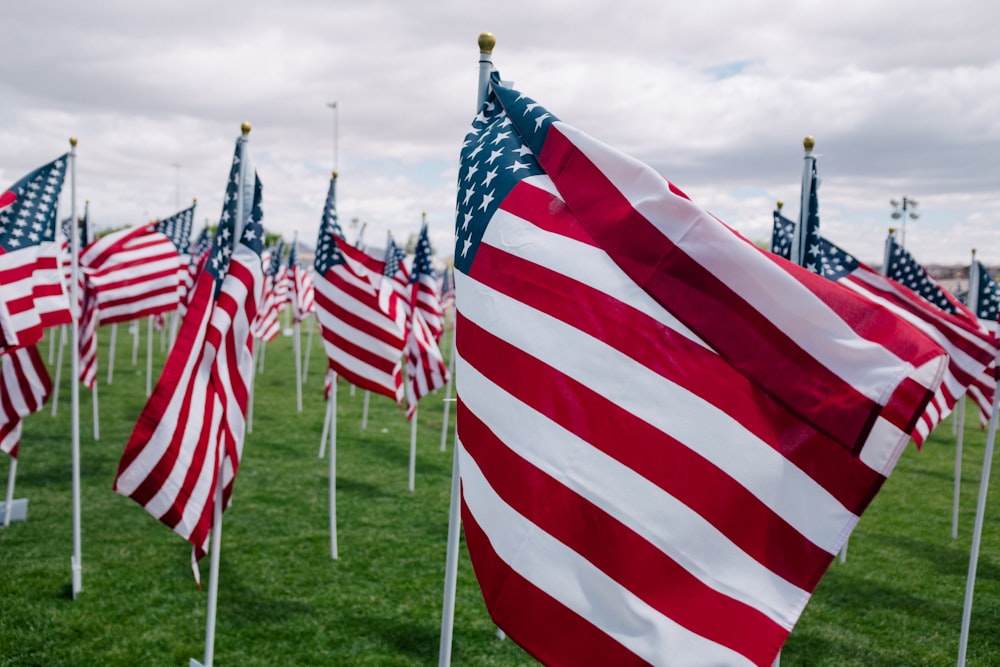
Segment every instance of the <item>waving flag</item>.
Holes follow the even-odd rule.
[[[455,291],[454,270],[450,264],[442,274],[441,301],[442,312],[447,312],[454,307]]]
[[[288,262],[289,272],[288,282],[293,310],[293,321],[298,323],[304,320],[310,313],[315,312],[315,291],[313,279],[308,269],[300,264],[297,257],[297,243],[293,243],[290,250]]]
[[[157,385],[139,417],[119,463],[114,489],[143,506],[148,512],[194,545],[197,558],[205,554],[212,525],[216,483],[222,473],[224,506],[228,505],[242,452],[249,383],[253,368],[250,329],[263,289],[261,187],[250,164],[244,137],[237,142],[223,209],[212,252],[193,289],[188,310]],[[239,239],[233,238],[238,214],[246,220]]]
[[[431,332],[435,341],[440,340],[444,327],[444,322],[440,296],[431,264],[431,248],[428,236],[427,225],[424,221],[417,241],[412,270],[409,279],[412,289],[411,302],[414,308],[420,311],[423,318]]]
[[[774,218],[771,245],[771,252],[785,259],[791,260],[791,248],[794,235],[795,226],[795,222],[785,217],[781,214],[780,209],[775,209],[773,214]]]
[[[458,452],[462,481],[463,521],[469,553],[489,611],[497,625],[545,664],[695,664],[770,665],[823,574],[906,444],[909,431],[940,381],[946,359],[942,350],[910,325],[828,281],[763,252],[701,209],[655,171],[558,121],[530,98],[500,86],[497,74],[462,149],[456,229]]]
[[[315,263],[316,310],[330,367],[346,381],[361,388],[390,397],[401,405],[403,397],[402,364],[405,331],[380,309],[378,298],[385,263],[348,244],[338,223],[335,204],[335,174],[331,179],[319,233]]]
[[[980,261],[973,259],[970,269],[968,301],[969,307],[975,314],[985,328],[991,331],[997,332],[998,311],[1000,313],[1000,286]]]
[[[269,342],[275,339],[280,332],[278,304],[279,296],[277,285],[280,280],[281,254],[283,250],[283,244],[279,242],[276,246],[265,251],[262,258],[264,269],[264,284],[262,302],[252,327],[252,334],[256,338]]]
[[[406,257],[405,251],[395,243],[391,233],[389,233],[385,250],[382,277],[379,283],[378,303],[383,312],[395,321],[400,330],[406,331],[410,324],[411,306],[410,273],[405,263]]]
[[[197,277],[212,248],[213,242],[207,226],[202,228],[202,230],[190,249],[187,266],[187,271],[180,274],[183,284],[178,291],[183,295],[179,301],[178,308],[179,316],[184,317],[189,299]]]
[[[13,458],[17,458],[23,417],[40,410],[51,394],[52,384],[47,370],[36,345],[32,345],[15,349],[9,353],[0,355],[0,450],[8,454]]]
[[[163,234],[173,242],[180,256],[178,292],[178,305],[186,300],[186,296],[189,286],[187,279],[191,260],[190,253],[194,213],[196,205],[196,200],[191,206],[155,223],[155,229]]]
[[[69,323],[71,319],[69,301],[63,283],[60,261],[60,248],[55,239],[57,206],[67,167],[68,153],[33,171],[0,194],[0,352],[11,348],[27,346],[41,340],[44,328]]]

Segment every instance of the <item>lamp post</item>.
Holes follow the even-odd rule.
[[[907,217],[915,220],[919,218],[919,213],[915,210],[919,204],[913,199],[904,196],[901,202],[894,199],[890,200],[893,210],[891,217],[896,220],[901,220],[902,225],[901,230],[901,240],[900,245],[905,248],[906,226]]]

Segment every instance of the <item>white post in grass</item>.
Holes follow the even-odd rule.
[[[49,350],[47,360],[48,364],[52,365],[54,362],[55,347],[57,342],[56,340],[56,336],[53,334],[49,336]],[[66,325],[61,325],[61,329]]]
[[[16,477],[17,460],[14,456],[9,456],[10,463],[4,508],[3,527],[8,528],[13,516],[14,493],[14,489]]]
[[[953,495],[952,528],[952,540],[957,539],[958,535],[958,530],[960,499],[962,454],[964,435],[964,424],[966,397],[962,396],[959,400],[953,421],[956,429],[956,441],[954,486]]]
[[[253,433],[253,419],[254,397],[255,377],[256,373],[254,369],[256,365],[256,359],[262,346],[261,339],[253,338],[252,345],[252,361],[250,377],[247,414],[247,433]]]
[[[338,560],[336,505],[336,454],[337,426],[336,422],[337,388],[336,378],[335,377],[331,387],[329,403],[330,423],[329,434],[329,512],[331,559]]]
[[[67,325],[62,325],[60,329],[60,342],[59,340],[57,359],[55,365],[55,377],[53,383],[51,416],[55,416],[57,412],[59,389],[61,381],[61,374],[63,363],[63,351],[67,343]]]
[[[264,373],[264,360],[266,349],[266,345],[263,344],[263,340],[261,340],[261,345],[259,346],[258,361],[258,366],[257,371],[260,375]]]
[[[446,551],[446,564],[441,628],[438,667],[449,667],[451,663],[451,656],[458,563],[460,531],[461,527],[460,504],[460,488],[459,443],[456,430],[453,451],[453,462],[449,517],[448,537]],[[475,114],[480,108],[485,101],[492,65],[492,52],[496,41],[492,33],[481,33],[477,41],[480,49],[479,66],[479,75]]]
[[[986,501],[997,429],[998,413],[1000,406],[1000,382],[995,391],[989,424],[974,527],[963,610],[958,659],[958,667],[965,667],[975,581],[982,534]],[[970,294],[974,291],[970,280]]]
[[[130,325],[129,330],[133,337],[132,354],[131,362],[133,367],[137,365],[138,361],[138,353],[140,338],[139,324],[138,320],[133,320]]]
[[[111,329],[109,343],[108,363],[107,384],[110,385],[112,384],[116,345],[117,333],[117,323],[113,323]]]
[[[82,589],[82,550],[80,474],[79,391],[79,314],[76,307],[79,301],[78,281],[79,269],[80,235],[74,230],[71,241],[71,267],[70,302],[73,315],[71,322],[70,356],[71,360],[71,440],[72,462],[72,510],[73,554],[71,558],[72,596],[74,600]],[[69,155],[71,175],[71,219],[76,222],[76,148],[77,140],[74,136],[69,140],[72,148]]]
[[[214,648],[217,608],[219,571],[220,567],[221,538],[223,505],[223,489],[224,485],[223,476],[224,464],[226,456],[224,448],[220,448],[222,455],[218,471],[213,512],[213,521],[211,533],[210,556],[210,568],[206,617],[206,626],[204,656],[204,662],[200,663],[194,659],[190,660],[189,667],[212,667],[214,659]]]
[[[416,440],[417,426],[418,408],[415,407],[411,420],[410,439],[408,489],[412,493],[415,488],[415,473],[416,451]]]
[[[307,334],[307,339],[304,357],[302,377],[302,384],[304,384],[307,380],[312,342],[313,332],[316,319],[314,313],[307,316],[309,324]]]
[[[92,392],[92,410],[93,432],[93,437],[95,441],[98,441],[100,437],[99,420],[99,411],[98,388],[99,383],[95,377]]]
[[[451,352],[449,360],[449,371],[445,389],[443,419],[440,448],[442,452],[446,451],[447,440],[448,438],[449,414],[450,403],[453,402],[452,395],[452,388],[455,369],[455,363],[456,351],[455,338],[456,334],[453,320],[452,333],[452,339]]]
[[[366,430],[367,426],[370,398],[370,390],[365,390],[363,402],[363,407],[361,423],[361,430]]]
[[[154,321],[154,316],[148,316],[147,323],[147,352],[146,375],[146,394],[147,398],[151,395],[152,389],[152,365],[153,351],[154,329],[153,325]]]
[[[333,404],[330,398],[327,398],[327,404],[321,436],[320,443],[320,447],[318,455],[320,459],[324,458],[326,445],[331,426],[331,422],[333,418]],[[332,394],[333,389],[331,389]]]

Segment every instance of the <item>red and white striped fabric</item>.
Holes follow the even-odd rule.
[[[410,325],[412,306],[412,294],[410,286],[410,272],[406,264],[406,255],[402,248],[396,245],[390,233],[387,239],[387,245],[384,256],[383,274],[378,284],[378,306],[403,332],[407,331]]]
[[[346,381],[361,388],[390,397],[401,405],[403,400],[402,359],[406,332],[379,308],[378,295],[385,263],[348,244],[341,238],[333,236],[328,241],[343,259],[330,259],[328,268],[323,272],[324,261],[317,254],[316,291],[316,309],[330,366]]]
[[[947,358],[939,346],[901,319],[817,275],[766,254],[698,207],[655,171],[558,122],[531,99],[499,87],[497,76],[462,151],[456,242],[458,439],[463,521],[469,553],[488,608],[496,624],[544,664],[771,665],[822,576],[908,442],[909,432],[941,380]]]
[[[441,299],[431,264],[431,249],[426,221],[422,226],[417,240],[410,279],[412,292],[411,297],[411,307],[418,309],[431,332],[435,341],[439,341],[444,331],[444,318]]]
[[[412,309],[411,323],[408,329],[405,349],[406,369],[406,385],[407,407],[406,417],[409,421],[416,413],[419,399],[446,385],[448,378],[448,370],[432,331],[424,319],[420,309]]]
[[[8,454],[13,458],[17,458],[23,418],[40,410],[51,394],[52,384],[46,367],[35,344],[27,347],[17,348],[0,356],[0,450]]]
[[[216,246],[197,280],[189,307],[158,383],[140,415],[120,461],[114,487],[116,492],[129,497],[194,545],[196,558],[205,554],[212,525],[216,483],[221,466],[224,508],[228,504],[243,448],[246,410],[253,364],[250,328],[263,290],[263,270],[261,264],[260,186],[258,179],[253,191],[253,214],[246,223],[240,242],[233,244],[232,233],[239,194],[239,143],[226,195],[227,209],[220,223]]]
[[[267,269],[271,264],[272,250],[265,250],[262,256],[262,263],[265,269],[263,292],[261,304],[252,325],[252,335],[256,338],[269,342],[275,339],[280,332],[280,324],[278,318],[277,293],[275,288],[276,284],[276,276],[270,273]]]
[[[279,314],[287,308],[291,301],[291,294],[289,282],[289,269],[287,264],[281,264],[278,274],[275,278],[274,286],[275,304],[276,309]]]
[[[306,267],[299,265],[291,269],[290,280],[294,284],[293,299],[293,317],[295,322],[301,322],[311,313],[315,312],[315,284],[310,270]]]

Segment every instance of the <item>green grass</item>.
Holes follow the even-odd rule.
[[[264,373],[256,378],[253,432],[248,435],[232,504],[224,519],[215,654],[216,665],[435,665],[438,659],[452,452],[440,452],[441,392],[420,402],[415,492],[407,491],[409,425],[389,400],[372,396],[367,430],[360,429],[363,395],[341,384],[338,396],[337,498],[339,560],[330,559],[327,461],[317,458],[323,415],[320,339],[315,335],[303,413],[296,412],[291,338],[281,337],[267,348]],[[107,329],[101,329],[100,441],[93,441],[89,391],[81,391],[83,590],[74,602],[70,594],[72,541],[68,362],[64,371],[57,417],[47,409],[26,419],[15,496],[29,498],[28,519],[0,532],[0,665],[86,666],[185,665],[203,654],[207,595],[192,581],[189,545],[130,500],[111,491],[118,460],[145,399],[144,340],[137,367],[131,365],[131,340],[120,326],[113,385],[105,384]],[[939,428],[920,453],[911,447],[851,537],[847,563],[834,562],[782,652],[782,665],[891,666],[951,665],[955,662],[985,433],[973,424],[966,431],[959,540],[950,537],[954,442],[949,422]],[[510,640],[500,641],[487,614],[463,546],[460,557],[452,661],[455,665],[522,665],[535,663]],[[1000,531],[997,527],[1000,486],[993,481],[983,538],[969,651],[970,665],[1000,665]],[[164,360],[157,340],[155,368]],[[208,558],[201,573],[207,583]]]

